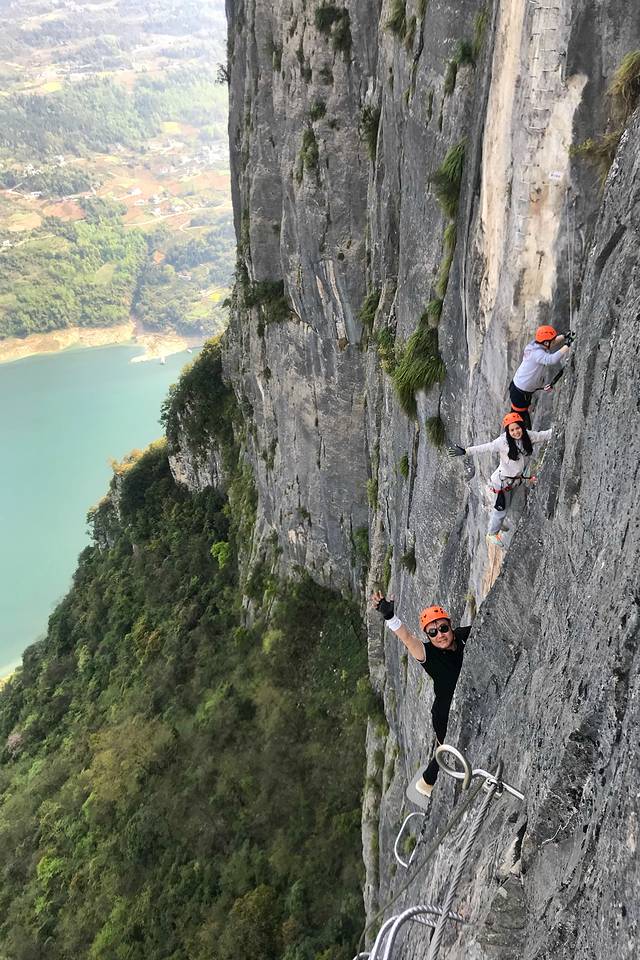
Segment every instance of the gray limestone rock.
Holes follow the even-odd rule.
[[[257,540],[277,540],[282,572],[303,566],[321,583],[361,591],[365,528],[370,548],[367,590],[381,584],[396,596],[403,621],[415,625],[421,606],[438,601],[450,609],[457,623],[476,619],[447,735],[484,768],[503,758],[507,780],[524,789],[526,802],[497,799],[483,828],[456,905],[473,922],[446,935],[443,953],[453,959],[630,957],[637,954],[638,714],[638,440],[633,425],[638,406],[638,247],[640,135],[636,118],[625,136],[602,197],[592,171],[570,154],[570,146],[606,131],[610,106],[604,91],[623,55],[640,45],[637,11],[617,1],[604,6],[575,1],[482,4],[481,0],[407,2],[404,25],[390,27],[391,4],[345,0],[327,28],[301,0],[228,0],[231,91],[230,135],[239,261],[235,308],[226,340],[226,370],[245,414],[246,446],[259,490]],[[406,878],[393,859],[393,839],[406,811],[403,788],[430,748],[430,682],[370,612],[368,649],[372,683],[384,700],[390,731],[387,745],[369,729],[369,777],[363,825],[367,910],[386,902]],[[508,554],[485,545],[492,457],[449,462],[437,436],[464,445],[496,437],[508,405],[507,386],[526,344],[541,321],[579,332],[572,360],[555,393],[537,398],[534,424],[555,430],[536,467],[540,483],[515,499]],[[399,403],[390,375],[407,341],[420,324],[435,327],[447,377],[417,398],[417,419],[408,419]],[[463,840],[457,833],[404,895],[398,906],[441,899]],[[458,200],[444,213],[433,181],[454,146],[465,144]],[[454,785],[441,780],[424,823],[424,838],[433,837],[457,801]],[[364,330],[359,311],[367,291],[381,292],[374,319]],[[414,925],[405,955],[426,955],[425,933]],[[187,458],[175,464],[193,486],[203,482]]]

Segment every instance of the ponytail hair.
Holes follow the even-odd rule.
[[[516,442],[512,436],[510,435],[508,425],[505,429],[505,434],[508,446],[508,457],[512,460],[518,460],[519,456],[519,452]],[[526,455],[531,455],[533,451],[532,443],[526,428],[522,425],[522,437],[520,442]]]

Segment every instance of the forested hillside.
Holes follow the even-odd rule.
[[[90,514],[95,543],[82,553],[72,589],[51,618],[47,638],[26,652],[24,665],[0,695],[0,954],[12,960],[90,958],[235,960],[239,957],[346,960],[362,917],[359,856],[365,718],[376,707],[366,674],[365,648],[357,606],[305,578],[283,585],[258,563],[247,576],[239,574],[239,553],[249,540],[255,513],[255,491],[230,434],[235,405],[220,380],[219,346],[210,344],[174,390],[164,412],[169,436],[185,423],[194,441],[210,442],[213,430],[229,475],[228,497],[213,488],[193,496],[172,481],[164,441],[117,467],[108,497]]]

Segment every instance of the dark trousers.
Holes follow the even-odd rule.
[[[435,698],[432,708],[432,718],[434,731],[439,745],[445,742],[451,700],[446,700]],[[434,755],[424,772],[423,777],[427,784],[434,785],[438,776],[439,766]]]
[[[522,416],[525,428],[529,430],[531,426],[531,421],[529,411],[532,398],[532,394],[521,390],[511,381],[509,385],[509,392],[511,403],[512,411],[519,413]]]

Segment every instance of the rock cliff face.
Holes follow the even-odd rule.
[[[276,543],[284,572],[303,564],[323,584],[361,590],[366,528],[370,548],[368,588],[390,578],[403,620],[413,625],[424,602],[441,601],[461,623],[477,618],[453,710],[450,736],[482,767],[503,756],[506,778],[526,792],[526,803],[496,802],[460,899],[460,910],[475,921],[446,946],[448,957],[631,957],[637,937],[637,791],[631,774],[638,764],[637,437],[632,423],[637,410],[638,121],[628,129],[602,195],[592,171],[570,158],[570,146],[605,131],[609,109],[605,89],[618,63],[640,43],[637,13],[622,2],[601,6],[580,0],[487,3],[466,0],[308,5],[299,0],[228,0],[231,97],[230,133],[239,255],[234,315],[227,339],[227,370],[246,414],[247,448],[259,485],[258,539]],[[535,425],[554,428],[535,493],[516,505],[514,537],[505,561],[485,545],[489,459],[450,464],[437,442],[441,433],[464,444],[497,436],[510,380],[524,345],[541,321],[579,331],[573,359],[558,390],[537,403]],[[371,778],[365,805],[366,902],[370,913],[400,886],[391,848],[404,812],[403,788],[428,748],[430,694],[422,674],[371,614],[369,648],[372,682],[384,698],[390,736],[370,731]],[[416,418],[406,416],[388,373],[406,357],[405,343],[418,328],[438,351],[447,371],[429,391],[418,393]],[[438,898],[456,856],[454,843],[403,897],[407,905]],[[439,784],[425,829],[430,837],[451,808],[453,787]],[[413,931],[411,943],[422,956],[425,937]]]

